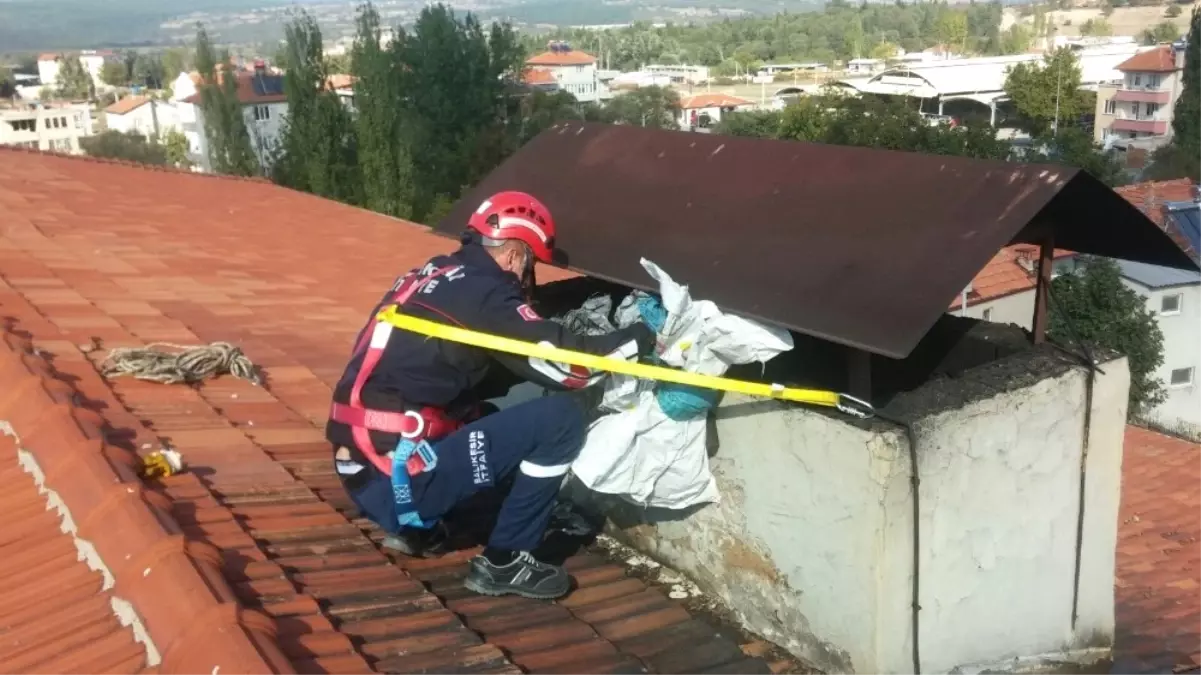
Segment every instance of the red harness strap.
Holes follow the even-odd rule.
[[[390,477],[392,473],[392,465],[388,453],[380,453],[371,440],[370,431],[398,434],[405,438],[415,440],[442,437],[462,426],[462,422],[451,418],[438,408],[425,407],[418,411],[389,411],[370,409],[363,406],[361,398],[363,387],[381,360],[393,327],[385,322],[375,321],[371,331],[365,330],[355,349],[355,356],[367,349],[351,390],[348,404],[332,403],[330,413],[330,420],[350,426],[356,446],[376,468]],[[389,299],[389,304],[402,305],[425,285],[440,276],[458,269],[457,265],[436,269],[429,276],[419,279],[412,272],[403,280]]]

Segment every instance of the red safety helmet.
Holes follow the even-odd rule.
[[[493,240],[518,240],[528,244],[536,259],[544,263],[552,263],[556,229],[549,210],[538,200],[527,193],[516,191],[504,191],[496,194],[484,201],[469,218],[468,227]]]

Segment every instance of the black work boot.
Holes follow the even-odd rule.
[[[432,557],[437,557],[445,553],[448,534],[445,524],[440,521],[431,529],[409,528],[402,528],[399,534],[387,535],[380,545],[408,556],[421,558]]]
[[[496,596],[512,594],[534,599],[554,599],[567,595],[571,586],[570,577],[564,568],[539,561],[527,552],[518,552],[508,564],[498,565],[482,554],[471,560],[465,584],[466,588],[474,592],[491,596]]]

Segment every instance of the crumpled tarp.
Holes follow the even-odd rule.
[[[666,417],[656,398],[654,382],[615,374],[606,379],[598,411],[602,414],[591,423],[585,444],[571,471],[588,487],[598,492],[619,495],[639,505],[675,509],[721,500],[709,467],[706,441],[707,425],[705,416],[678,422]],[[669,315],[659,335],[659,358],[668,365],[705,375],[723,375],[731,365],[764,362],[794,347],[789,332],[721,312],[713,302],[692,300],[687,289],[652,262],[642,258],[641,265],[659,284],[662,303]],[[597,296],[561,318],[565,325],[581,333],[601,333],[629,325],[639,318],[637,302],[642,292],[634,292],[614,311],[608,296]]]

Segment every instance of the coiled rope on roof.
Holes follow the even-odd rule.
[[[101,373],[107,377],[130,376],[139,379],[167,384],[185,383],[192,384],[224,374],[247,380],[257,385],[261,384],[261,379],[257,368],[239,348],[227,342],[215,342],[208,345],[187,346],[168,343],[155,343],[142,347],[113,349],[101,367]]]

